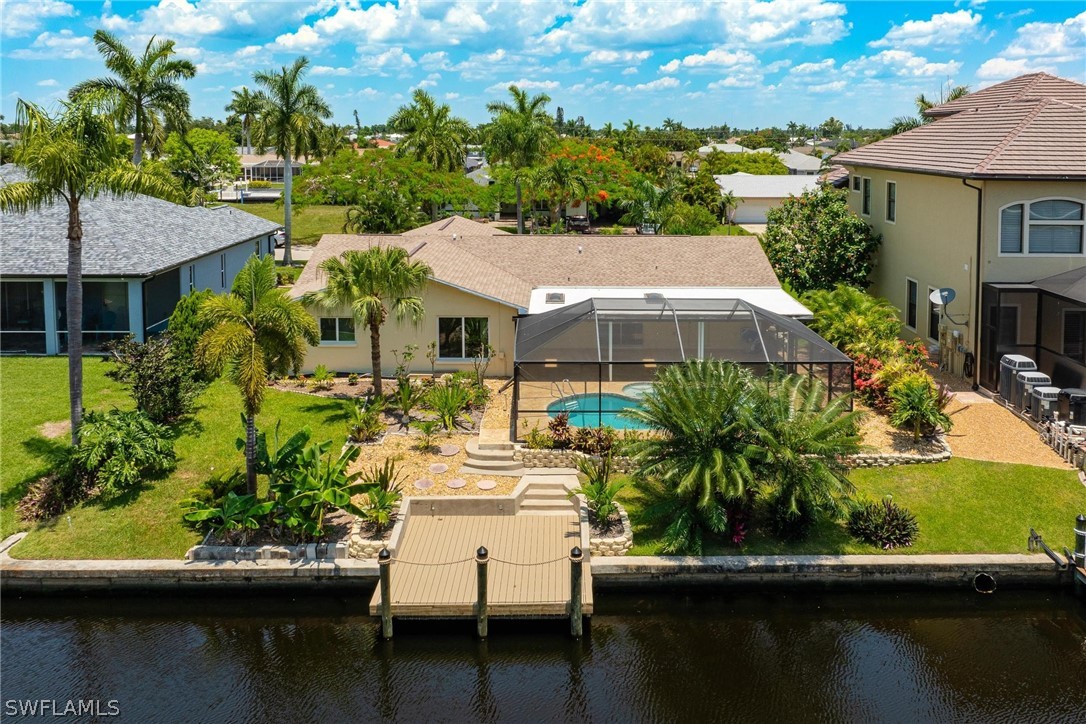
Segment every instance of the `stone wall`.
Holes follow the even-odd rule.
[[[362,523],[360,519],[356,518],[352,526],[349,542],[348,550],[350,557],[362,559],[376,559],[380,551],[389,545],[395,527],[394,522],[398,517],[400,508],[397,504],[393,517],[393,524],[389,525],[381,539],[365,538],[362,534]]]
[[[232,561],[283,560],[338,560],[348,557],[348,546],[346,542],[294,545],[230,546],[196,545],[189,549],[185,556],[187,560],[208,561],[227,560]]]
[[[523,447],[519,447],[514,450],[514,459],[522,462],[525,468],[576,468],[578,459],[591,457],[582,452],[565,449],[531,449]],[[612,456],[612,468],[614,472],[621,474],[629,474],[637,467],[632,458],[623,456]]]
[[[627,513],[621,505],[616,504],[622,522],[622,532],[616,535],[604,537],[598,537],[593,534],[590,540],[590,552],[592,556],[601,556],[605,557],[624,556],[633,546],[633,531]]]
[[[935,439],[942,450],[931,453],[863,453],[848,457],[846,461],[847,467],[856,468],[887,467],[901,465],[946,462],[953,455],[944,437],[940,435]]]

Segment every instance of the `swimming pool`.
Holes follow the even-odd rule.
[[[648,426],[637,421],[628,419],[618,413],[624,410],[637,407],[639,402],[634,398],[612,393],[598,394],[582,394],[565,397],[548,405],[547,412],[552,418],[563,412],[569,412],[569,424],[576,427],[597,427],[604,425],[617,429],[649,429]]]

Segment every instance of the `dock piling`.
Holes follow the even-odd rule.
[[[393,635],[391,591],[390,571],[391,565],[391,555],[387,548],[383,548],[378,555],[381,598],[381,616],[382,636],[386,639],[391,639]]]
[[[1072,562],[1074,581],[1074,590],[1079,597],[1086,597],[1086,515],[1080,514],[1076,517],[1074,533],[1075,537],[1075,548]]]
[[[583,551],[576,546],[571,549],[569,557],[571,564],[571,584],[570,615],[571,633],[575,638],[580,638],[583,632],[582,601],[582,579]]]
[[[487,575],[489,556],[487,548],[480,546],[476,552],[477,574],[477,604],[476,611],[478,636],[484,640],[488,634],[488,621],[487,598],[488,582]]]

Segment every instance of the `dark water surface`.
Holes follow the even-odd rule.
[[[582,642],[569,639],[565,622],[491,622],[490,640],[477,642],[471,622],[397,624],[394,642],[382,642],[363,605],[369,595],[302,597],[287,593],[260,597],[4,599],[0,614],[0,686],[5,707],[13,700],[95,699],[116,702],[120,721],[146,722],[605,721],[628,722],[1086,722],[1086,607],[1068,594],[1001,591],[987,597],[970,592],[919,593],[623,594],[603,591],[596,599],[597,612]]]

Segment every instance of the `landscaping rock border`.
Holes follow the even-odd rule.
[[[342,541],[335,543],[315,543],[296,545],[225,546],[205,545],[195,545],[186,552],[185,558],[190,561],[256,561],[260,560],[319,561],[345,560],[348,556],[348,544]]]
[[[376,559],[382,549],[389,547],[395,525],[389,525],[384,535],[379,539],[362,537],[362,521],[356,518],[349,537],[348,551],[351,558],[366,559]],[[398,520],[401,506],[397,505],[392,520]]]
[[[590,536],[590,552],[592,556],[612,557],[625,555],[633,547],[633,531],[626,510],[621,505],[616,503],[621,520],[622,532],[617,535],[601,537]]]
[[[935,439],[942,449],[941,451],[932,453],[862,453],[848,457],[845,461],[846,465],[851,468],[861,468],[888,467],[900,465],[936,463],[948,461],[952,456],[952,452],[943,435],[938,435]]]

